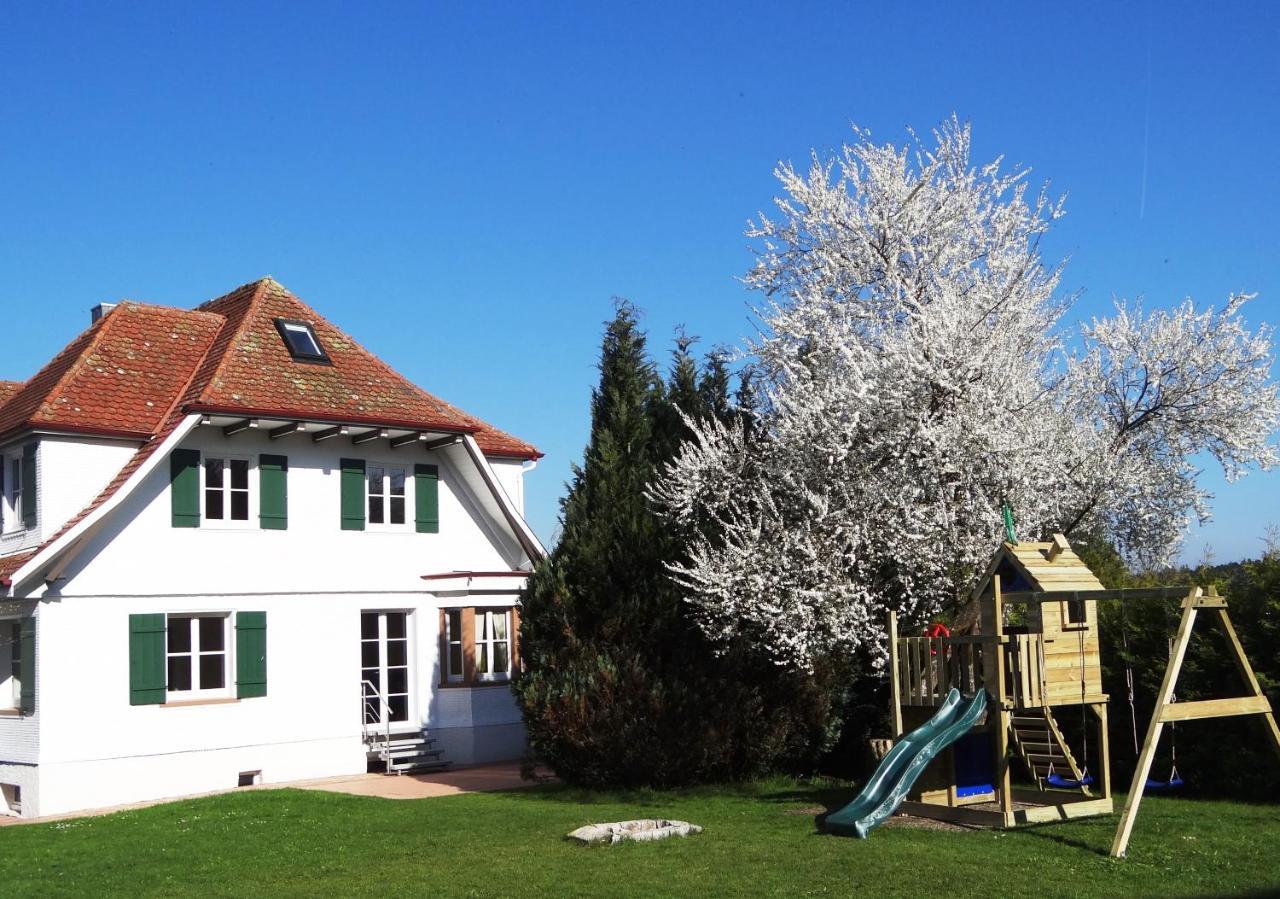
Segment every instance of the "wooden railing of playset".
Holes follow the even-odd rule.
[[[1004,697],[1012,702],[1014,708],[1037,708],[1043,706],[1044,664],[1043,641],[1039,634],[1016,634],[998,638],[991,636],[919,637],[901,637],[897,639],[895,658],[902,705],[934,707],[941,705],[952,686],[969,696],[985,686],[983,654],[1003,642],[1005,681]]]
[[[969,696],[983,686],[983,668],[982,655],[985,645],[992,641],[981,637],[902,637],[897,640],[898,679],[903,691],[902,704],[917,706],[939,706],[953,686]]]

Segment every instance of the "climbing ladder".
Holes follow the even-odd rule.
[[[1040,709],[1043,714],[1037,715],[1030,709],[1011,718],[1013,744],[1024,765],[1041,790],[1045,790],[1045,780],[1049,775],[1051,769],[1069,769],[1071,779],[1076,782],[1083,780],[1083,773],[1068,746],[1049,708],[1045,706]],[[1088,786],[1079,786],[1082,795],[1091,795]]]

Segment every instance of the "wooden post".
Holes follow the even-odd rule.
[[[1119,858],[1125,855],[1135,819],[1154,758],[1156,748],[1164,725],[1163,714],[1170,701],[1185,655],[1197,613],[1196,600],[1200,593],[1200,588],[1193,588],[1182,604],[1183,613],[1171,656],[1156,702],[1126,801],[1110,853],[1112,857]]]
[[[1106,703],[1099,703],[1092,706],[1098,720],[1098,741],[1101,764],[1101,798],[1108,799],[1112,797],[1108,717],[1108,707]]]
[[[1001,810],[1006,826],[1012,823],[1012,799],[1008,741],[1010,726],[1010,714],[1006,707],[1005,686],[1005,667],[1003,605],[1000,575],[992,577],[993,601],[994,661],[990,668],[994,670],[995,688],[993,693],[991,684],[987,684],[988,693],[994,700],[994,715],[988,715],[995,727],[994,734],[996,784],[999,790]]]
[[[1224,632],[1228,640],[1234,661],[1238,670],[1255,697],[1266,697],[1263,692],[1250,665],[1225,607],[1221,607],[1216,610]],[[1273,711],[1270,710],[1263,714],[1263,723],[1268,735],[1268,741],[1280,758],[1280,732]],[[1217,597],[1216,589],[1211,586],[1208,593],[1212,597]]]
[[[891,686],[891,717],[892,737],[896,741],[903,735],[903,728],[898,643],[897,613],[891,610],[888,615],[889,663]]]

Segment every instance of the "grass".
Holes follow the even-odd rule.
[[[867,842],[819,834],[809,807],[836,807],[852,796],[849,790],[779,781],[740,787],[665,793],[586,792],[560,786],[414,801],[393,801],[296,790],[252,790],[92,818],[0,829],[0,879],[5,895],[260,895],[603,896],[919,896],[1218,896],[1280,893],[1280,807],[1169,798],[1145,798],[1127,861],[1107,858],[1116,816],[1010,831],[937,832],[900,827],[880,829]],[[565,841],[562,835],[583,823],[660,815],[694,821],[707,829],[703,835],[657,843],[585,848]]]

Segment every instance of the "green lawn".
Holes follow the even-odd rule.
[[[1280,807],[1155,798],[1145,800],[1126,862],[1106,858],[1116,816],[1007,832],[945,832],[883,827],[867,842],[821,835],[806,808],[842,802],[850,792],[777,782],[743,788],[670,793],[591,793],[555,786],[501,794],[481,794],[415,801],[394,801],[290,790],[255,790],[74,821],[0,828],[0,890],[4,895],[109,894],[533,896],[799,895],[944,896],[1258,895],[1280,891]],[[563,841],[563,835],[582,823],[659,815],[690,820],[707,828],[703,835],[658,843],[586,848]]]

